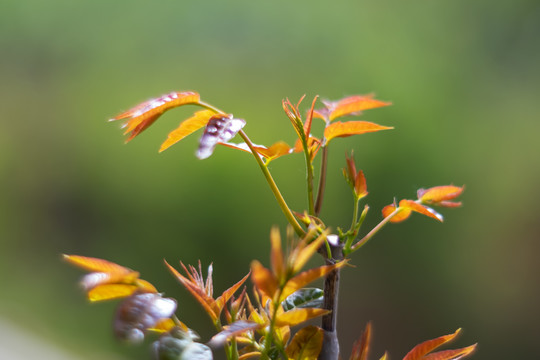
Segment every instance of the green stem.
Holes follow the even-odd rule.
[[[321,169],[320,174],[319,182],[318,191],[315,207],[315,216],[319,216],[321,210],[326,180],[327,165],[328,159],[328,150],[327,146],[323,146],[322,151]]]
[[[304,154],[306,162],[307,183],[308,207],[310,215],[315,215],[314,201],[313,194],[313,167],[311,157],[309,151],[307,140],[303,138],[304,148]]]
[[[364,245],[385,225],[396,215],[402,210],[399,206],[393,212],[386,217],[378,224],[367,234],[353,246],[351,248],[351,252],[353,252],[357,250]]]
[[[292,226],[297,234],[297,235],[301,237],[305,235],[305,232],[296,219],[279,190],[266,165],[262,160],[254,148],[253,144],[242,129],[238,133],[249,147],[264,175],[281,209],[288,221]],[[225,112],[205,102],[199,101],[197,104],[203,107],[221,114],[225,114]]]
[[[285,200],[281,194],[277,186],[266,165],[262,160],[248,137],[242,129],[238,133],[247,144],[260,167],[281,209],[290,224],[291,224],[298,236],[303,237],[306,233],[296,219],[294,215],[288,206]]]
[[[355,194],[354,196],[354,202],[355,204],[353,209],[353,213],[351,226],[349,232],[354,232],[354,230],[358,221],[358,216],[359,200],[360,200]]]

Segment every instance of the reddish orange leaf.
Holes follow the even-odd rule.
[[[131,295],[137,291],[138,287],[134,285],[124,284],[101,284],[89,290],[87,295],[89,300],[92,302],[102,301],[115,299],[127,297]]]
[[[355,342],[353,346],[352,354],[351,355],[350,360],[367,360],[369,349],[371,337],[371,324],[369,321],[360,339]]]
[[[452,334],[446,335],[430,340],[425,341],[414,347],[402,360],[422,360],[424,356],[438,347],[454,339],[459,333],[462,329],[458,329]]]
[[[302,360],[316,360],[322,348],[323,338],[323,330],[317,326],[310,325],[301,329],[296,333],[291,342],[286,349],[286,354],[289,359]]]
[[[216,299],[216,303],[218,308],[222,310],[224,306],[234,294],[240,287],[248,278],[250,274],[249,272],[247,275],[235,284],[223,292],[221,296]]]
[[[120,114],[111,120],[111,121],[131,118],[124,123],[122,127],[126,128],[125,134],[131,133],[127,140],[128,142],[147,128],[167,110],[180,106],[188,104],[195,104],[199,102],[200,98],[199,94],[194,92],[172,92],[158,98],[142,103],[127,111]]]
[[[299,324],[314,318],[330,313],[330,311],[325,309],[315,308],[295,308],[295,309],[282,313],[276,316],[276,326],[295,326]]]
[[[73,255],[65,255],[64,253],[63,258],[68,262],[85,270],[93,272],[102,272],[112,274],[125,274],[132,273],[132,270],[117,264],[102,259],[96,258]]]
[[[317,279],[324,276],[330,272],[343,266],[348,262],[345,260],[333,265],[327,265],[314,268],[305,271],[297,275],[288,281],[285,286],[282,292],[281,296],[279,300],[280,304],[284,300],[290,295],[296,291],[304,287],[308,284]]]
[[[432,209],[426,206],[419,204],[412,200],[409,200],[405,199],[400,201],[399,206],[405,209],[409,209],[411,210],[427,216],[435,219],[441,222],[443,222],[443,216]]]
[[[347,166],[345,170],[344,168],[344,174],[348,182],[353,183],[355,182],[356,174],[357,174],[356,167],[354,159],[354,155],[351,151],[351,156],[349,157],[346,153],[346,164]]]
[[[411,209],[405,208],[407,209],[402,209],[389,220],[392,223],[397,223],[401,222],[405,220],[411,215],[412,211]],[[385,206],[382,210],[383,218],[386,218],[392,214],[396,209],[396,205],[393,204]]]
[[[179,127],[171,132],[170,132],[166,141],[162,143],[159,152],[161,152],[165,150],[179,141],[206,125],[211,117],[216,113],[210,110],[202,110],[194,113],[194,115],[180,123]]]
[[[203,307],[214,322],[219,318],[220,310],[217,305],[214,299],[210,297],[206,294],[205,289],[198,286],[195,282],[191,281],[185,277],[181,274],[174,268],[165,261],[166,265],[171,272],[177,279],[192,295]]]
[[[384,102],[373,98],[373,95],[355,95],[343,99],[337,102],[331,103],[332,107],[331,112],[329,116],[330,121],[342,116],[350,115],[354,115],[359,112],[365,110],[386,106],[391,105],[391,102]]]
[[[459,187],[451,185],[446,186],[438,186],[427,189],[419,189],[417,193],[419,200],[423,203],[431,204],[446,207],[457,207],[461,206],[461,202],[457,202],[449,201],[447,200],[452,200],[459,196],[463,191],[465,187]]]
[[[262,293],[272,299],[277,290],[278,286],[277,280],[269,269],[265,268],[259,261],[253,260],[251,264],[251,281]]]
[[[307,141],[308,149],[312,160],[315,157],[320,148],[321,143],[320,139],[310,136]],[[294,147],[292,150],[293,153],[303,152],[303,147],[301,139],[297,139],[295,143]]]
[[[336,122],[326,127],[324,131],[324,136],[327,143],[334,138],[339,137],[347,137],[349,136],[390,129],[393,129],[393,127],[388,127],[379,125],[371,122],[361,121],[351,121],[343,123],[341,122]]]
[[[423,357],[422,360],[458,360],[472,353],[476,349],[476,344],[467,347],[453,350],[448,350],[440,351],[435,353],[429,354]]]
[[[356,176],[354,187],[356,195],[361,198],[362,197],[364,197],[368,194],[366,180],[364,174],[362,170],[359,170]]]
[[[317,94],[313,100],[312,105],[309,112],[308,112],[306,120],[304,126],[304,133],[306,138],[309,138],[310,134],[312,121],[314,112],[314,107],[317,100],[319,96]]]

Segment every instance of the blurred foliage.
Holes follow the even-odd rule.
[[[143,277],[176,298],[187,322],[198,323],[204,340],[211,327],[201,310],[166,271],[161,260],[214,263],[216,284],[227,283],[244,275],[252,258],[266,258],[269,225],[286,223],[250,156],[220,147],[209,160],[199,161],[193,155],[197,138],[187,139],[161,155],[157,151],[168,130],[172,130],[192,109],[167,114],[142,137],[125,146],[116,125],[104,121],[140,101],[174,90],[195,90],[212,103],[246,120],[252,141],[272,142],[284,137],[291,143],[295,136],[279,104],[282,98],[298,99],[302,94],[332,99],[352,94],[376,92],[379,99],[393,101],[394,107],[365,114],[364,120],[396,126],[393,131],[345,139],[331,151],[327,193],[323,213],[328,223],[349,224],[349,189],[341,177],[344,150],[354,148],[357,162],[367,177],[371,210],[366,222],[377,223],[380,209],[395,197],[413,197],[415,189],[445,183],[466,184],[463,209],[447,213],[444,225],[419,217],[387,229],[353,258],[357,267],[343,272],[340,333],[343,347],[347,353],[369,319],[374,322],[374,354],[386,349],[397,358],[421,340],[463,326],[463,345],[479,341],[479,358],[540,357],[536,336],[540,296],[537,278],[540,228],[536,211],[540,183],[538,101],[540,93],[540,4],[533,0],[505,2],[481,1],[289,1],[257,2],[242,0],[222,2],[184,1],[4,1],[0,3],[0,185],[4,192],[0,204],[0,272],[3,287],[0,299],[0,315],[87,358],[147,358],[146,347],[129,348],[112,341],[110,321],[112,309],[88,307],[74,284],[78,275],[60,261],[59,253],[75,253],[106,258],[141,271]],[[276,160],[271,168],[294,209],[305,208],[301,155]]]

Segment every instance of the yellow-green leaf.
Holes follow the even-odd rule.
[[[286,349],[286,353],[289,359],[302,360],[316,360],[322,348],[323,338],[323,330],[316,326],[310,325],[299,330],[295,335]]]

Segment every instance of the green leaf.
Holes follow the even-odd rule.
[[[316,288],[303,288],[295,292],[287,297],[281,304],[284,310],[287,311],[291,310],[295,308],[320,308],[323,302],[324,294],[323,290]]]

